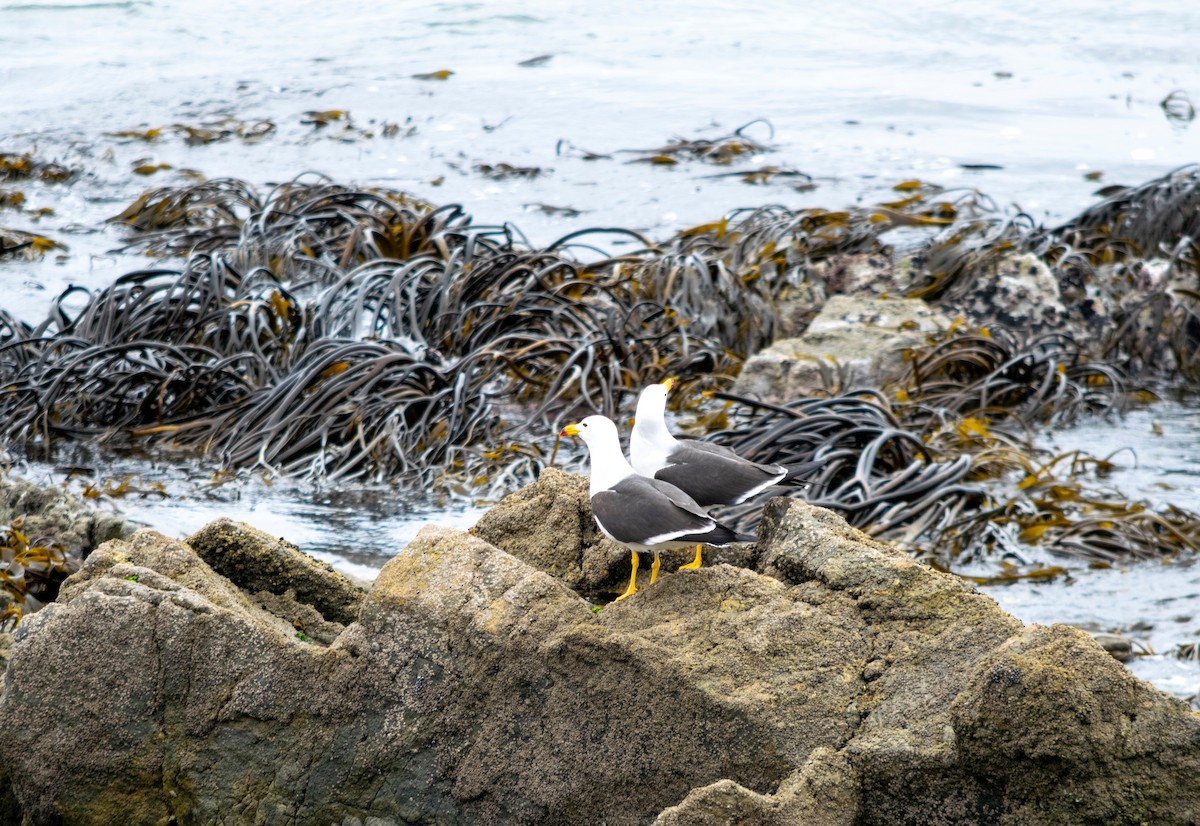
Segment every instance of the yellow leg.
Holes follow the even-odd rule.
[[[656,552],[651,569],[651,578],[650,583],[652,586],[655,582],[661,565],[659,554]]]
[[[614,602],[623,600],[637,592],[636,583],[636,577],[639,565],[639,556],[636,551],[632,551],[631,566],[631,576],[628,587],[625,592],[616,598]]]
[[[702,544],[697,544],[696,549],[696,554],[694,560],[691,562],[680,566],[677,570],[693,569],[697,569],[701,568],[702,562]]]

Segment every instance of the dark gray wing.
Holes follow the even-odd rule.
[[[684,493],[670,485],[640,476],[630,476],[607,490],[596,493],[591,498],[593,514],[604,531],[618,542],[655,544],[646,540],[661,542],[682,535],[710,532],[715,526],[715,521]]]
[[[743,458],[727,447],[697,440],[680,440],[678,445],[668,456],[669,465],[655,473],[655,478],[669,483],[683,490],[703,506],[737,504],[772,485],[776,484],[785,476],[785,469],[778,465],[759,464]]]

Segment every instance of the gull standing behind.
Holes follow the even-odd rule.
[[[623,600],[636,592],[636,577],[639,564],[639,552],[651,551],[655,554],[651,570],[651,585],[656,580],[660,565],[659,555],[662,550],[700,543],[718,545],[754,541],[755,537],[740,534],[718,523],[684,492],[672,484],[637,474],[622,453],[616,425],[606,416],[594,415],[563,428],[562,435],[579,436],[587,444],[590,458],[589,492],[594,517],[603,534],[631,549],[631,578],[627,589],[616,601]]]
[[[663,382],[645,387],[639,395],[634,426],[630,440],[630,463],[638,473],[670,484],[682,490],[703,507],[738,504],[771,486],[783,484],[803,484],[799,479],[818,469],[822,463],[815,461],[789,467],[777,464],[762,464],[745,459],[728,447],[695,439],[677,439],[667,428],[665,417],[667,396],[676,381],[669,377]],[[702,547],[697,544],[695,560],[680,568],[700,568]]]

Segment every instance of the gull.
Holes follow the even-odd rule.
[[[756,463],[742,457],[728,447],[695,439],[678,439],[668,431],[665,419],[666,399],[676,380],[669,378],[662,382],[645,387],[639,395],[634,426],[630,440],[630,463],[639,474],[669,483],[682,490],[703,507],[738,504],[772,486],[783,484],[803,484],[798,479],[815,471],[822,463],[814,461],[790,467],[777,464]],[[692,569],[701,567],[702,546],[697,545],[695,559],[680,569]]]
[[[690,546],[696,543],[719,545],[754,541],[755,537],[740,534],[716,521],[691,497],[672,484],[638,474],[623,455],[616,426],[610,418],[600,415],[593,415],[563,428],[561,435],[581,437],[588,447],[590,459],[589,494],[594,517],[601,531],[610,538],[631,549],[631,575],[628,587],[615,601],[620,601],[637,592],[636,581],[640,553],[653,552],[654,560],[651,569],[651,585],[656,580],[660,565],[659,555],[662,550]]]

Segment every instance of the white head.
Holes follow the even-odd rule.
[[[668,394],[675,384],[675,379],[669,378],[660,383],[649,385],[642,390],[638,398],[635,421],[635,425],[646,419],[649,425],[653,422],[664,422],[665,429],[665,413]]]
[[[667,457],[676,444],[676,439],[670,434],[665,421],[667,395],[676,382],[672,377],[662,382],[645,387],[639,395],[634,426],[630,440],[630,454],[633,467],[641,474],[650,476],[667,465]]]
[[[617,427],[612,420],[602,415],[591,415],[579,422],[565,426],[559,435],[580,437],[588,446],[591,466],[590,477],[590,490],[592,494],[610,487],[635,472],[622,454]]]

